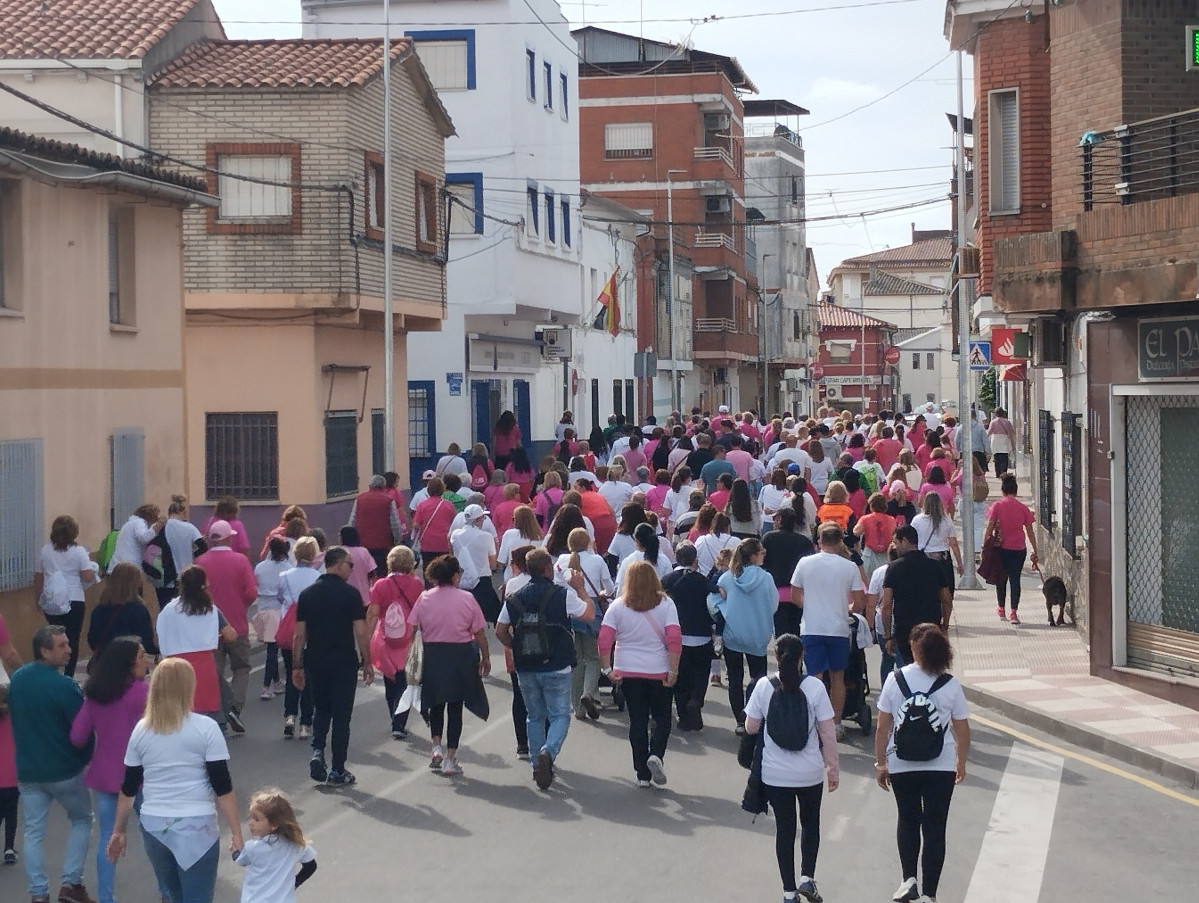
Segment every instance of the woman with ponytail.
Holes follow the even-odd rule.
[[[561,585],[567,586],[571,570],[583,574],[585,591],[594,603],[596,616],[592,621],[571,620],[576,656],[576,662],[571,675],[571,698],[576,718],[597,720],[599,715],[599,658],[597,639],[603,615],[615,593],[615,588],[605,560],[593,551],[590,537],[584,528],[574,528],[568,536],[568,551],[556,559],[554,580]]]
[[[641,523],[632,531],[635,550],[621,561],[615,579],[615,587],[619,591],[623,584],[624,577],[631,562],[643,560],[652,565],[660,581],[673,570],[673,566],[667,555],[661,551],[659,539],[655,527],[648,523]]]
[[[776,640],[777,674],[757,683],[746,707],[745,730],[750,734],[762,733],[760,775],[768,802],[774,811],[776,826],[776,856],[786,902],[800,898],[811,903],[821,900],[814,879],[820,836],[820,812],[825,774],[830,794],[839,786],[839,767],[832,706],[822,681],[802,675],[803,646],[800,637],[786,633]],[[795,850],[797,827],[801,829],[799,839],[801,866],[798,882],[795,871]],[[806,709],[807,736],[794,736],[803,719],[796,717]],[[773,714],[778,723],[771,725],[768,717]]]

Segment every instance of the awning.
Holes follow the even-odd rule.
[[[1026,381],[1027,362],[1008,365],[1000,365],[999,369],[1000,371],[998,379],[1001,381]]]

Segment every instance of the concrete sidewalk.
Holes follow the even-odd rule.
[[[1199,789],[1199,712],[1089,674],[1089,652],[1082,636],[1071,626],[1049,627],[1039,575],[1027,569],[1023,577],[1019,627],[998,619],[994,588],[979,580],[982,590],[957,590],[950,635],[955,651],[954,673],[961,681],[971,702],[1066,741],[1166,777],[1192,789]],[[1022,500],[1032,508],[1025,462],[1018,470]],[[991,501],[1000,497],[998,480],[990,473]]]

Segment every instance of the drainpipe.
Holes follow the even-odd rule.
[[[120,73],[116,73],[113,80],[114,88],[114,134],[122,140],[125,136],[123,118],[123,78]],[[126,157],[124,144],[116,141],[115,154],[122,158]]]

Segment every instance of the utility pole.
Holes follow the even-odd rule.
[[[762,314],[760,327],[762,355],[762,378],[763,382],[760,415],[763,419],[768,416],[767,412],[769,408],[769,373],[768,362],[769,352],[768,335],[769,303],[766,292],[770,289],[764,290],[761,284],[761,275],[766,269],[765,262],[766,258],[776,256],[765,252],[760,257],[758,294],[762,304]]]
[[[964,136],[963,53],[959,50],[957,54],[957,126],[955,140],[955,165],[957,169],[957,250],[956,299],[958,306],[958,344],[959,348],[958,373],[959,380],[957,445],[961,458],[961,518],[963,537],[961,548],[963,571],[958,587],[965,589],[980,589],[975,570],[975,551],[973,493],[973,467],[971,438],[969,349],[971,332],[972,281],[962,276],[962,256],[966,243],[966,209]]]
[[[384,277],[383,322],[384,344],[384,434],[383,464],[386,470],[393,471],[395,467],[394,331],[393,326],[393,238],[391,145],[390,22],[390,0],[383,0],[384,18],[382,75],[384,95],[383,154],[384,202]]]
[[[672,198],[672,175],[677,174],[686,174],[685,170],[671,169],[666,172],[667,187],[668,253],[668,264],[669,286],[667,296],[667,308],[666,313],[669,326],[671,369],[671,397],[672,411],[682,411],[678,381],[678,358],[677,354],[674,306],[676,283],[673,209]]]

